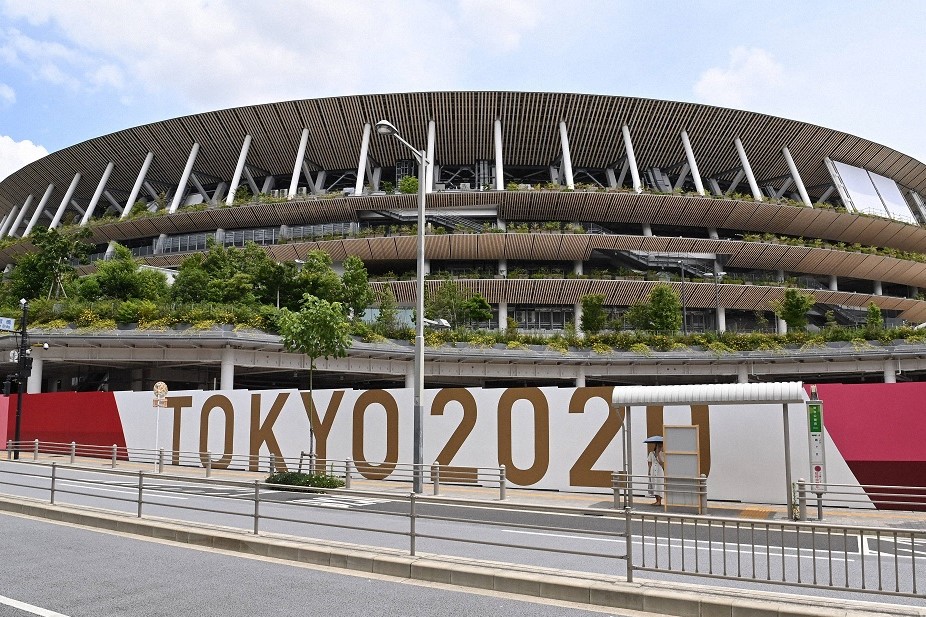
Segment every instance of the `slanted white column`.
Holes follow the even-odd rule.
[[[883,295],[882,285],[882,281],[878,280],[874,281],[873,282],[873,294],[876,295]]]
[[[734,143],[753,196],[756,201],[764,201],[763,195],[758,185],[750,165],[743,145],[739,137],[735,137]]]
[[[296,194],[299,179],[302,168],[309,135],[309,130],[305,127],[302,131],[297,151],[290,185],[288,191],[288,198],[293,199]]]
[[[782,152],[787,164],[791,175],[801,199],[807,207],[812,207],[812,203],[807,192],[804,184],[801,178],[791,155],[787,147],[783,147]]]
[[[717,229],[715,228],[707,228],[708,235],[710,239],[716,240],[719,239],[719,235]]]
[[[896,369],[897,371],[896,362],[894,359],[888,359],[884,361],[883,369],[884,383],[896,383]]]
[[[505,190],[504,173],[503,152],[502,127],[500,119],[496,118],[494,121],[494,146],[495,152],[496,182],[496,190]]]
[[[66,209],[76,189],[81,177],[81,173],[76,173],[69,186],[49,226],[49,229],[54,229],[59,225],[64,212]]]
[[[231,206],[234,202],[236,190],[237,191],[244,168],[252,139],[249,134],[244,137],[242,146],[229,188],[229,192],[226,199],[226,205]]]
[[[146,175],[151,164],[154,156],[152,152],[148,152],[145,159],[142,164],[138,176],[123,210],[122,214],[120,218],[125,219],[130,213],[137,199],[143,185],[145,181]]]
[[[2,227],[0,227],[0,238],[1,238],[8,234],[12,238],[19,227],[27,211],[33,200],[33,196],[30,194],[27,198],[22,207],[15,206]]]
[[[110,161],[101,177],[100,181],[82,218],[80,223],[80,227],[86,225],[93,213],[102,195],[109,178],[114,168],[114,163]]]
[[[830,291],[838,291],[838,280],[836,275],[829,275],[828,286]]]
[[[926,201],[915,191],[910,191],[910,194],[920,213],[923,218],[926,219]]]
[[[37,354],[32,359],[32,370],[27,380],[26,389],[26,393],[31,394],[36,394],[41,393],[43,374],[43,360],[41,356]]]
[[[425,188],[428,193],[433,192],[434,188],[435,167],[436,129],[436,122],[432,119],[428,121],[427,138],[427,163],[425,173]]]
[[[575,185],[567,129],[565,121],[560,121],[559,126],[559,130],[561,139],[562,157],[562,166],[565,177],[565,181],[567,188],[574,189]]]
[[[498,274],[503,276],[507,276],[507,258],[500,258],[498,261]]]
[[[220,376],[220,390],[234,390],[235,351],[230,347],[226,347],[222,350]]]
[[[44,210],[44,208],[49,199],[54,188],[54,184],[49,184],[34,212],[22,235],[22,237],[28,236],[31,231],[37,222],[39,217]]]
[[[367,165],[369,146],[371,131],[371,124],[364,124],[363,133],[357,172],[357,177],[355,186],[354,195],[361,195],[363,191],[364,179],[364,175]]]
[[[504,301],[500,301],[498,304],[498,329],[503,331],[507,329],[508,311],[508,303]]]
[[[622,131],[627,159],[633,183],[633,190],[637,193],[641,193],[643,189],[632,144],[629,126],[625,123],[622,127]]]
[[[14,205],[10,212],[3,216],[2,220],[0,220],[0,237],[4,234],[10,225],[12,221],[16,216],[19,209],[19,206]]]
[[[168,210],[168,214],[174,214],[180,205],[186,191],[187,184],[194,165],[199,148],[199,144],[195,142],[192,147],[186,164],[183,171],[171,204]]]
[[[687,160],[697,192],[701,195],[705,195],[705,191],[690,141],[687,131],[681,131],[681,137]]]

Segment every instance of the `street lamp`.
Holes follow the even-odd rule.
[[[720,314],[719,291],[719,284],[727,273],[722,271],[712,273],[707,273],[707,276],[711,276],[714,281],[715,311],[716,329],[719,335],[720,331]]]
[[[684,263],[681,261],[677,261],[680,270],[681,280],[681,300],[683,320],[683,334],[687,336],[687,313],[686,309],[685,280]]]
[[[23,400],[26,379],[31,372],[32,364],[32,359],[29,353],[27,330],[28,302],[21,298],[20,303],[22,311],[22,316],[20,326],[20,340],[18,356],[17,385],[17,406],[15,420],[14,439],[15,445],[13,455],[14,460],[19,460],[21,432],[21,423]]]
[[[418,163],[418,181],[417,266],[416,289],[417,296],[414,368],[413,447],[413,492],[418,493],[423,492],[423,437],[422,430],[423,416],[424,364],[424,247],[426,167],[428,163],[425,151],[417,149],[404,139],[393,124],[385,120],[376,123],[377,133],[384,135],[391,135],[413,152]]]

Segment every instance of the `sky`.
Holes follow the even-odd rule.
[[[357,94],[441,90],[500,90],[569,92],[646,97],[732,107],[814,123],[870,139],[926,162],[926,29],[926,1],[814,0],[766,2],[671,0],[261,0],[0,0],[0,179],[49,152],[122,129],[179,116],[237,106],[295,99]]]

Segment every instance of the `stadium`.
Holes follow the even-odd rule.
[[[793,287],[813,296],[810,329],[864,325],[870,306],[878,307],[888,326],[926,322],[926,254],[926,163],[861,137],[794,120],[697,104],[615,96],[511,92],[430,92],[306,99],[208,112],[127,129],[65,148],[28,165],[0,182],[0,267],[10,269],[33,248],[27,239],[36,227],[87,227],[95,249],[85,273],[120,243],[147,266],[173,272],[189,254],[207,250],[207,241],[233,248],[256,242],[276,261],[298,263],[316,248],[330,254],[336,266],[352,255],[363,260],[377,289],[390,286],[400,306],[413,307],[415,298],[417,196],[396,191],[406,176],[425,178],[425,266],[429,292],[448,276],[489,301],[493,315],[482,328],[556,332],[581,322],[581,299],[597,293],[614,321],[647,298],[657,283],[669,284],[680,296],[683,332],[787,332],[771,308]],[[428,386],[573,386],[802,380],[845,382],[921,380],[926,373],[926,345],[915,339],[724,353],[692,347],[648,353],[465,345],[427,348],[425,376]],[[307,359],[284,349],[278,337],[263,332],[217,328],[209,331],[124,329],[99,332],[52,330],[31,333],[33,365],[27,392],[98,389],[147,391],[159,379],[181,389],[282,388],[304,386]],[[325,387],[401,387],[411,382],[413,350],[408,342],[356,343],[346,358],[316,359],[318,385]],[[376,129],[383,120],[396,126],[407,145]],[[424,151],[427,163],[421,171],[408,144]],[[12,351],[19,343],[10,335],[3,346]]]

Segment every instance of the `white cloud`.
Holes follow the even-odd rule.
[[[737,47],[730,52],[730,59],[727,67],[712,67],[702,73],[693,88],[697,98],[704,102],[719,106],[743,108],[757,101],[765,94],[777,94],[785,82],[784,68],[767,52],[758,48]]]
[[[16,99],[16,94],[13,88],[6,84],[0,82],[0,107],[3,107],[14,104]]]
[[[40,145],[34,144],[31,140],[15,141],[10,136],[0,135],[0,181],[27,164],[47,155],[48,151]]]

